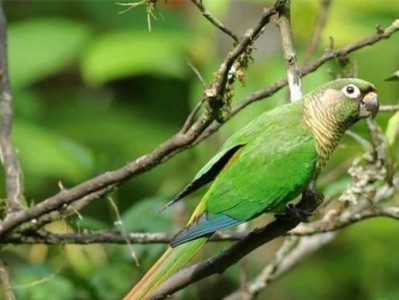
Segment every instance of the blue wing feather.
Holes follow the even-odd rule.
[[[175,235],[171,242],[171,246],[175,247],[179,245],[203,236],[212,234],[219,230],[238,225],[246,221],[242,220],[237,220],[223,214],[213,215],[204,213],[199,217],[197,221],[190,226],[185,228],[179,232]]]

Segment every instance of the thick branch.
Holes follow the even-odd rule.
[[[7,200],[8,202],[7,213],[13,213],[21,209],[20,201],[23,191],[21,179],[21,171],[11,141],[12,113],[12,98],[8,79],[7,56],[7,38],[6,21],[1,0],[0,3],[0,158],[5,170],[6,182]]]
[[[290,1],[286,1],[285,4],[279,11],[278,17],[276,19],[276,24],[280,32],[284,57],[287,67],[287,76],[290,93],[290,98],[292,102],[300,100],[302,97],[302,92],[301,79],[297,67],[295,50],[294,46],[291,25],[290,14]]]

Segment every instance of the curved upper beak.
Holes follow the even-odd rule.
[[[378,100],[377,93],[373,91],[371,91],[366,94],[363,98],[360,105],[360,109],[359,116],[363,118],[371,116],[373,119],[377,113],[379,108],[379,104]]]

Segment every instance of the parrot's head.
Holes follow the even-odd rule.
[[[334,123],[346,127],[350,126],[360,119],[371,117],[375,117],[378,111],[379,105],[376,90],[373,84],[363,80],[354,78],[346,78],[332,81],[320,87],[317,91],[317,96],[310,100],[312,106],[314,105],[319,106],[317,110],[321,110],[323,115],[328,118],[334,119]]]
[[[325,84],[313,92],[304,96],[304,120],[314,134],[316,141],[316,146],[319,157],[318,169],[323,166],[338,143],[341,136],[349,127],[361,119],[369,117],[373,117],[377,114],[379,106],[376,90],[373,84],[366,81],[354,78],[347,78],[332,81]]]

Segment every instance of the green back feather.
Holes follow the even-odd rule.
[[[303,100],[290,104],[284,105],[263,114],[244,128],[232,136],[225,144],[221,151],[228,149],[237,144],[245,144],[240,150],[239,156],[230,167],[220,173],[211,186],[206,195],[206,209],[208,213],[215,214],[221,213],[238,220],[249,220],[264,212],[276,212],[281,210],[287,202],[296,197],[313,178],[316,170],[317,156],[315,141],[310,130],[302,120]]]

